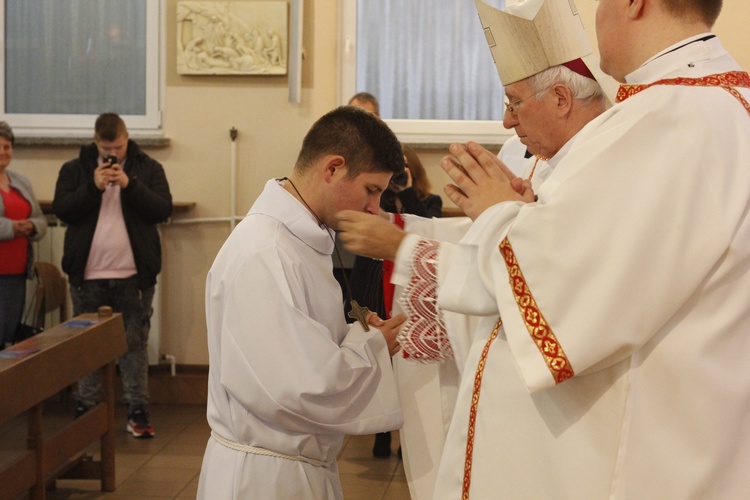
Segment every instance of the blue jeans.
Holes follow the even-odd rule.
[[[4,348],[6,343],[12,343],[14,338],[17,327],[21,320],[24,305],[26,289],[26,277],[23,273],[18,275],[0,275],[0,351]]]
[[[125,279],[86,280],[81,287],[70,286],[71,296],[75,315],[97,312],[100,306],[110,306],[114,311],[123,315],[128,351],[118,358],[120,373],[123,385],[123,400],[128,406],[129,412],[138,409],[145,409],[148,403],[148,360],[147,347],[154,292],[154,287],[139,290],[136,277]],[[78,401],[89,407],[98,403],[101,387],[100,371],[96,371],[79,380],[76,395]]]

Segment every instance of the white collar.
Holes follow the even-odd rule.
[[[555,155],[547,160],[546,161],[551,168],[555,168],[560,161],[565,157],[571,148],[573,143],[580,132],[579,131],[565,143]]]
[[[280,181],[272,179],[267,182],[263,191],[251,208],[249,214],[261,214],[274,218],[284,225],[295,236],[318,252],[331,255],[334,248],[334,233],[332,229],[320,226],[316,217],[311,211],[284,188]]]
[[[702,33],[679,42],[661,51],[649,59],[640,67],[626,76],[626,83],[631,84],[637,84],[650,83],[674,75],[684,75],[685,70],[688,66],[712,59],[719,52],[724,51],[720,41],[717,37],[702,41],[701,40],[712,33]]]

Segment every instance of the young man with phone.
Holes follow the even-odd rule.
[[[125,325],[128,351],[118,359],[123,386],[123,398],[128,406],[127,430],[136,438],[153,437],[154,431],[147,414],[148,396],[147,380],[148,370],[147,346],[156,277],[161,268],[161,247],[156,225],[169,217],[172,210],[172,199],[163,167],[141,150],[130,137],[124,122],[116,113],[104,113],[97,118],[93,143],[82,147],[78,158],[65,163],[60,170],[52,208],[58,218],[67,223],[62,268],[68,274],[74,314],[96,312],[100,306],[111,306],[115,312],[122,313]],[[76,398],[76,417],[85,412],[98,403],[100,388],[99,372],[95,372],[79,380]]]

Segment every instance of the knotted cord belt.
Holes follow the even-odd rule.
[[[224,438],[213,431],[211,433],[211,437],[220,444],[230,449],[241,452],[290,460],[304,462],[317,467],[322,467],[326,468],[330,466],[328,463],[298,455],[292,456],[258,447],[239,443]]]

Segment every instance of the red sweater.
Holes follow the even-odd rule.
[[[13,239],[0,241],[0,274],[7,275],[25,274],[26,269],[28,238],[16,236]],[[31,204],[19,194],[15,189],[11,188],[8,192],[0,191],[5,209],[5,217],[12,220],[20,220],[27,219],[31,213]]]

